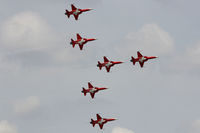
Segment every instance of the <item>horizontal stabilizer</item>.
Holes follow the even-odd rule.
[[[68,19],[70,17],[70,13],[67,9],[65,15],[67,15]]]
[[[97,68],[98,66],[100,70],[102,69],[102,65],[98,60]]]
[[[134,66],[136,62],[136,60],[132,55],[131,59],[131,63],[132,61]]]
[[[90,124],[92,124],[93,128],[95,126],[95,122],[92,118]]]
[[[85,95],[86,97],[87,91],[83,86],[82,90],[83,88],[82,93],[84,93],[84,97]]]

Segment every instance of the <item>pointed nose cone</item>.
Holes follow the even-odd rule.
[[[115,118],[108,120],[110,121],[114,121],[118,119],[113,119]]]
[[[150,59],[154,59],[159,57],[154,56]]]
[[[101,88],[101,90],[107,90],[109,88]]]
[[[120,64],[124,63],[120,61],[115,64]]]
[[[93,39],[86,39],[89,41],[94,41],[98,39],[95,38],[91,38]]]
[[[87,9],[90,11],[95,9],[89,8]]]
[[[94,38],[92,39],[90,40],[93,41],[97,40],[98,39]]]

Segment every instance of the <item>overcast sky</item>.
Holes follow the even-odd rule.
[[[199,85],[200,77],[200,18],[199,9],[200,1],[196,0],[84,0],[0,0],[0,115],[0,133],[67,133],[71,132],[78,133],[82,132],[86,133],[102,132],[97,126],[94,129],[89,123],[91,118],[95,118],[96,113],[100,113],[104,118],[117,118],[118,120],[105,124],[103,131],[105,133],[200,133],[200,89]],[[73,3],[80,8],[92,8],[95,10],[79,15],[79,21],[75,21],[72,16],[69,20],[64,14],[66,9],[71,9],[70,4]],[[99,38],[96,41],[86,44],[83,51],[80,51],[78,47],[72,48],[69,43],[71,38],[76,39],[76,33],[80,33],[81,36],[88,38]],[[110,60],[126,62],[111,68],[111,73],[107,73],[104,69],[101,71],[96,67],[97,61],[103,61],[103,56],[107,56]],[[149,61],[144,64],[144,68],[140,68],[138,63],[134,67],[130,61],[131,55],[135,57],[138,50],[144,55],[149,56],[158,56],[159,58]],[[96,94],[93,101],[88,94],[85,98],[81,92],[82,87],[87,88],[87,82],[91,82],[94,86],[103,87],[108,87],[109,89]]]

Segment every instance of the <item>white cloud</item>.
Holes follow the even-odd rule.
[[[80,62],[76,60],[81,60],[87,56],[96,53],[91,50],[93,52],[88,52],[80,51],[78,47],[74,49],[70,49],[71,47],[67,41],[66,42],[62,41],[67,37],[63,35],[63,38],[55,32],[52,29],[48,24],[41,16],[36,13],[30,12],[23,12],[15,15],[9,18],[1,24],[0,33],[1,34],[0,43],[3,45],[0,45],[0,51],[2,51],[0,56],[0,60],[1,64],[0,68],[7,69],[11,68],[10,70],[14,71],[26,67],[39,67],[41,68],[45,66],[45,68],[49,66],[62,66],[66,64],[71,64]],[[93,57],[92,55],[88,57]]]
[[[10,124],[5,120],[1,121],[0,122],[0,133],[17,133],[17,128],[14,126]]]
[[[119,127],[115,127],[114,129],[113,127],[112,133],[135,133],[133,131],[128,129]]]
[[[59,39],[58,37],[53,31],[46,21],[36,13],[30,12],[23,12],[15,15],[9,18],[2,23],[0,27],[0,43],[3,45],[0,45],[1,51],[0,58],[1,66],[0,68],[4,70],[2,71],[8,70],[12,70],[13,71],[18,70],[22,67],[20,66],[34,65],[38,65],[41,63],[42,65],[46,63],[48,64],[52,57],[53,56],[48,53],[49,50],[54,48],[54,45],[56,45]]]
[[[146,24],[139,30],[135,32],[130,33],[125,37],[125,41],[120,45],[119,45],[114,49],[120,54],[127,54],[129,55],[134,53],[139,50],[139,51],[143,51],[146,53],[144,54],[165,55],[171,53],[174,49],[174,43],[172,37],[165,31],[157,25],[155,24]]]
[[[200,59],[200,43],[195,44],[197,45],[191,46],[184,51],[180,53],[175,53],[172,59],[170,60],[169,60],[168,64],[171,64],[167,67],[169,68],[173,71],[185,72],[189,72],[193,71],[197,72],[197,69],[199,73],[200,62],[199,57]]]
[[[18,14],[17,14],[7,19],[1,26],[1,36],[2,44],[3,42],[5,48],[13,50],[22,50],[39,49],[49,47],[47,46],[52,45],[52,41],[54,43],[56,38],[55,35],[50,27],[37,13],[29,12],[23,12]]]
[[[30,96],[32,97],[29,97],[25,99],[17,100],[14,104],[14,112],[21,114],[25,114],[33,111],[39,107],[40,103],[40,102],[39,98],[35,96]]]

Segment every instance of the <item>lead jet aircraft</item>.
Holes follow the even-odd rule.
[[[104,57],[104,62],[102,63],[101,64],[99,60],[97,66],[97,68],[98,66],[101,71],[102,67],[105,67],[108,73],[109,71],[110,73],[110,68],[116,64],[120,64],[124,62],[116,61],[109,61],[104,55],[103,59]]]
[[[69,19],[71,15],[74,15],[75,20],[78,20],[79,15],[83,13],[84,12],[86,12],[92,10],[91,8],[85,9],[80,9],[76,8],[72,3],[71,5],[72,11],[70,11],[66,10],[65,15],[69,16],[68,17]]]
[[[99,92],[97,91],[108,89],[106,88],[93,87],[93,86],[89,81],[88,84],[88,89],[85,89],[83,86],[82,94],[83,92],[85,97],[87,93],[91,93],[90,94],[92,98],[93,99],[95,95],[95,93]]]
[[[150,59],[158,58],[154,56],[147,57],[149,56],[143,56],[138,50],[137,52],[138,58],[135,58],[132,56],[130,61],[134,63],[133,64],[134,66],[136,62],[139,62],[140,66],[143,67],[144,63],[145,62],[149,60]]]
[[[88,42],[93,41],[98,39],[90,38],[92,39],[82,38],[77,32],[77,40],[74,41],[72,38],[70,43],[73,47],[74,48],[76,44],[78,44],[81,51],[83,48],[84,44],[86,44]]]
[[[92,118],[90,124],[92,124],[94,128],[95,124],[99,124],[100,129],[103,129],[104,124],[108,122],[116,120],[117,119],[109,118],[111,119],[103,118],[98,114],[96,114],[97,118],[97,120],[93,120]]]

